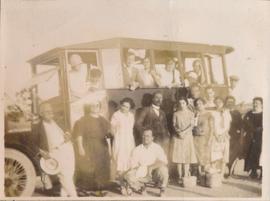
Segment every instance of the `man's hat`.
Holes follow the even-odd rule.
[[[59,168],[59,164],[57,160],[53,158],[50,158],[46,159],[42,157],[40,160],[40,166],[43,171],[47,174],[50,175],[54,175],[58,174],[60,170]]]

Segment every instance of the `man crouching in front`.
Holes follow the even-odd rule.
[[[160,197],[164,196],[165,190],[168,183],[168,170],[167,165],[168,161],[165,153],[161,146],[153,142],[153,135],[151,129],[145,129],[143,132],[143,143],[135,148],[132,153],[131,158],[131,167],[129,171],[125,174],[124,179],[126,181],[126,185],[127,195],[131,195],[133,191],[141,194],[146,196],[146,183],[153,182],[160,188]]]

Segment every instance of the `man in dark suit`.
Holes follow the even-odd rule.
[[[166,114],[165,113],[160,107],[162,103],[163,99],[163,94],[159,91],[153,94],[152,102],[151,106],[145,107],[141,112],[138,117],[136,122],[135,125],[136,130],[139,131],[141,137],[144,129],[148,128],[151,129],[153,133],[154,137],[156,143],[160,144],[165,151],[168,156],[169,150],[169,145],[170,135],[168,130]]]

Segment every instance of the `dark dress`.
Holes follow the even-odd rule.
[[[230,128],[229,132],[230,138],[230,145],[229,164],[232,164],[236,158],[240,158],[239,159],[243,158],[242,155],[242,151],[241,136],[241,132],[243,125],[241,114],[238,110],[234,110],[230,111],[232,119]]]
[[[106,137],[108,134],[109,129],[109,125],[108,121],[101,117],[96,118],[89,115],[86,115],[77,121],[74,128],[74,133],[75,137],[82,136],[83,146],[86,153],[85,157],[80,157],[80,161],[77,167],[82,174],[80,174],[79,182],[85,183],[93,181],[94,185],[99,187],[105,185],[109,181],[110,175],[110,160],[107,142],[106,141]],[[93,183],[90,184],[93,185]]]
[[[245,142],[246,148],[245,167],[245,171],[253,170],[253,171],[259,168],[259,162],[262,149],[262,133],[263,129],[262,124],[262,118],[263,114],[261,113],[254,113],[251,111],[245,115],[243,122],[244,120],[244,129],[246,132],[246,138]]]

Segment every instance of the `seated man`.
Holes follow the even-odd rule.
[[[151,129],[145,129],[143,132],[143,143],[135,148],[132,153],[131,158],[131,169],[125,174],[124,179],[127,184],[127,193],[132,192],[131,190],[138,192],[144,195],[146,191],[145,184],[152,181],[159,186],[160,190],[160,196],[163,196],[168,182],[168,176],[169,178],[167,164],[168,163],[166,155],[164,151],[161,146],[153,142],[153,135]]]

